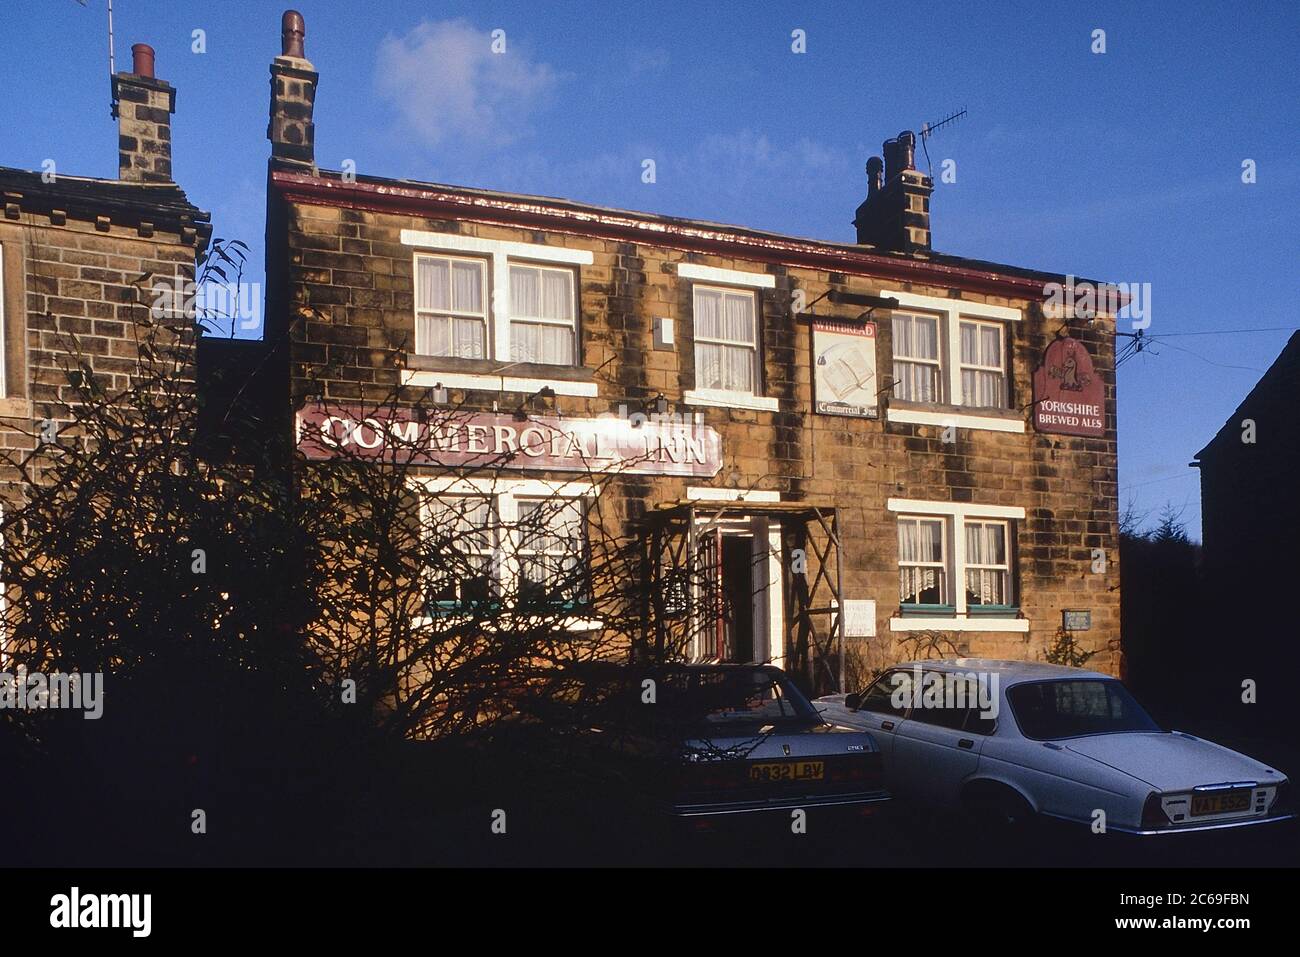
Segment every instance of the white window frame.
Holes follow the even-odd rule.
[[[1016,596],[1011,565],[1011,524],[1005,520],[971,516],[963,518],[963,536],[970,525],[989,526],[996,526],[1001,529],[1004,563],[1000,564],[977,563],[968,559],[964,564],[961,586],[964,596],[967,591],[966,574],[972,571],[989,572],[1001,572],[1004,576],[1003,592],[1006,600],[1001,604],[1009,606],[1016,606]],[[971,604],[967,598],[968,609]]]
[[[733,290],[775,289],[775,276],[765,273],[758,273],[679,262],[676,267],[678,277],[692,282],[692,310],[694,311],[694,286],[697,281],[709,287]],[[683,401],[689,405],[769,411],[778,411],[779,401],[774,397],[758,394],[696,388],[683,391]],[[761,299],[755,292],[755,390],[762,390],[761,340],[762,330]]]
[[[698,316],[698,298],[701,293],[716,293],[720,295],[720,315],[724,315],[727,297],[747,299],[750,303],[752,340],[747,342],[716,337],[699,336],[697,323],[693,322],[692,326],[697,386],[699,381],[699,345],[712,345],[735,349],[745,349],[749,351],[752,388],[747,391],[711,388],[706,389],[700,388],[695,391],[727,396],[753,397],[759,395],[761,372],[759,357],[759,302],[754,290],[695,282],[692,286],[692,306],[693,316]]]
[[[486,301],[488,314],[487,358],[504,364],[500,373],[440,372],[410,369],[401,370],[401,383],[407,386],[456,388],[534,393],[547,386],[558,395],[596,397],[597,389],[595,382],[578,382],[544,377],[521,377],[503,374],[515,363],[511,362],[509,266],[511,261],[527,264],[562,264],[571,267],[591,266],[595,255],[589,250],[482,238],[448,233],[403,229],[400,233],[400,243],[414,248],[414,256],[421,253],[481,256],[488,260],[488,282],[490,293]],[[581,367],[582,351],[579,335],[580,276],[573,272],[574,335],[575,365],[563,368]]]
[[[479,257],[457,256],[444,253],[417,252],[414,257],[414,273],[413,282],[415,293],[413,297],[415,316],[415,354],[435,358],[466,358],[453,355],[437,355],[427,351],[428,344],[421,341],[419,319],[424,316],[470,319],[479,320],[483,325],[483,343],[484,355],[478,358],[489,358],[491,353],[492,334],[489,313],[489,261]],[[440,260],[448,263],[448,300],[454,287],[454,263],[473,263],[480,268],[480,296],[481,310],[476,313],[452,308],[440,309],[420,306],[419,299],[419,277],[420,263],[427,260]]]
[[[7,368],[7,318],[5,310],[6,293],[5,288],[5,252],[4,243],[0,241],[0,398],[8,397]]]
[[[528,557],[563,557],[568,553],[563,550],[539,549],[526,546],[526,537],[516,524],[516,538],[511,542],[510,551],[517,567],[516,595],[521,594],[524,582],[523,569],[524,559]],[[588,540],[585,524],[587,517],[586,509],[580,497],[560,498],[563,502],[572,502],[576,501],[580,503],[578,520],[581,524],[579,537],[580,561],[584,568],[589,568]],[[557,500],[556,496],[531,496],[515,495],[514,502],[517,517],[523,512],[521,505],[537,502],[543,503],[543,508],[547,503]]]
[[[521,573],[518,552],[519,499],[567,498],[584,500],[584,515],[589,514],[590,504],[598,494],[598,486],[591,481],[559,482],[535,479],[479,478],[440,477],[415,477],[409,480],[421,493],[433,497],[473,497],[489,499],[497,525],[494,537],[496,556],[493,563],[497,594],[505,605],[511,604],[519,593]],[[600,621],[574,615],[564,621],[565,627],[572,631],[594,630],[603,626]],[[422,616],[415,621],[416,626],[430,623],[431,619]]]
[[[549,317],[525,315],[515,309],[515,304],[511,300],[508,321],[512,327],[510,331],[513,344],[514,324],[549,326],[567,328],[570,332],[573,361],[567,366],[580,365],[581,357],[577,318],[578,302],[578,285],[575,272],[572,268],[560,267],[512,258],[507,260],[507,272],[517,269],[531,270],[537,273],[540,291],[543,275],[549,272],[564,275],[570,284],[570,314],[567,320],[559,320]]]
[[[1009,406],[1008,344],[1007,327],[1004,322],[985,320],[963,315],[958,320],[958,339],[954,345],[953,352],[959,367],[958,383],[961,393],[963,407],[979,409],[993,409],[1006,410]],[[962,361],[961,352],[961,329],[965,326],[972,326],[976,331],[976,340],[978,348],[978,333],[981,328],[991,328],[996,330],[998,334],[1000,366],[986,366]],[[993,406],[983,406],[965,402],[965,390],[961,378],[961,372],[970,371],[977,373],[997,373],[1001,380],[999,394],[1000,404]]]
[[[945,320],[943,315],[919,310],[900,310],[891,315],[891,326],[896,318],[904,317],[914,321],[918,319],[934,321],[937,356],[933,359],[916,356],[901,356],[897,350],[897,339],[891,335],[893,347],[891,375],[900,362],[911,365],[934,368],[936,384],[935,404],[942,404],[945,400],[945,375],[944,371],[945,343]],[[894,391],[898,388],[898,376],[894,374]],[[909,399],[897,396],[905,401],[924,401]]]
[[[501,548],[498,537],[500,528],[495,499],[489,495],[444,494],[426,494],[421,503],[421,525],[433,520],[432,511],[437,503],[452,500],[476,500],[486,503],[488,514],[486,532],[489,544],[485,550],[469,541],[466,554],[488,557],[489,600],[502,597],[498,565]],[[464,600],[460,587],[460,583],[456,583],[457,598],[456,603],[457,610],[464,607]],[[425,569],[426,578],[433,580],[433,569]],[[464,548],[466,543],[463,538],[457,546]]]
[[[899,514],[896,521],[896,527],[906,522],[918,524],[939,524],[941,552],[939,561],[913,561],[905,562],[900,554],[898,560],[899,573],[905,568],[919,569],[938,568],[942,574],[940,593],[941,600],[935,604],[944,605],[955,604],[955,601],[944,601],[945,593],[951,592],[953,587],[949,545],[950,523],[946,518],[930,515],[921,515]],[[901,605],[902,596],[900,588],[899,599]]]
[[[1009,349],[1011,323],[1021,321],[1023,317],[1021,309],[884,289],[879,293],[881,297],[898,299],[900,311],[938,313],[942,316],[940,336],[941,368],[941,392],[947,397],[942,401],[955,409],[951,412],[889,407],[886,411],[887,420],[894,422],[945,427],[950,425],[964,428],[1015,433],[1025,433],[1026,427],[1022,417],[981,415],[978,407],[963,413],[959,401],[962,396],[959,355],[961,319],[998,321],[1004,324],[1004,361],[1007,366],[1005,380],[1009,390],[1011,367]]]
[[[965,571],[967,567],[965,541],[965,521],[1003,520],[1007,523],[1006,548],[1009,595],[1016,595],[1014,576],[1011,561],[1012,547],[1010,522],[1025,519],[1024,507],[890,498],[886,504],[887,510],[902,517],[946,517],[947,550],[951,585],[953,593],[954,616],[911,616],[890,618],[890,631],[901,632],[931,630],[1027,633],[1029,629],[1029,619],[970,615],[965,590]]]

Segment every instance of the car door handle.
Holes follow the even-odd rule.
[[[894,730],[894,722],[890,721],[881,721],[881,728],[884,730]]]
[[[958,747],[964,749],[969,749],[973,748],[974,742],[972,739],[961,738],[958,742]]]

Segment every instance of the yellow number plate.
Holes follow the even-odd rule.
[[[1243,811],[1250,809],[1251,791],[1242,789],[1209,795],[1193,795],[1191,799],[1191,816],[1197,816]]]
[[[764,782],[819,780],[824,779],[824,761],[798,761],[787,762],[758,763],[751,765],[749,773],[751,781]]]

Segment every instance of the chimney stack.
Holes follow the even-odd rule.
[[[119,180],[152,183],[172,183],[171,142],[171,116],[175,111],[175,88],[154,76],[155,52],[148,44],[139,43],[132,46],[133,62],[131,73],[119,72],[112,77],[113,111],[119,122]]]
[[[914,168],[915,135],[908,130],[883,144],[884,161],[874,156],[867,162],[868,196],[858,208],[854,224],[857,230],[857,242],[906,253],[927,252],[931,249],[929,198],[933,190],[932,179]]]
[[[274,59],[270,67],[271,84],[270,120],[267,134],[272,146],[272,160],[315,168],[313,114],[318,75],[305,55],[305,23],[301,13],[289,9],[282,16],[282,53]]]

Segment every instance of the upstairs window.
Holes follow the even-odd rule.
[[[694,289],[694,325],[696,389],[750,395],[756,394],[758,356],[755,296],[752,292],[696,285]]]
[[[1005,370],[1004,328],[1001,323],[976,321],[964,319],[959,322],[960,345],[961,405],[984,408],[1006,408],[1009,403]]]
[[[420,254],[416,259],[416,320],[415,351],[422,355],[476,359],[487,358],[486,262],[482,260]]]
[[[574,275],[571,270],[513,263],[509,266],[510,280],[510,325],[511,361],[548,364],[571,365],[575,363],[575,330]]]
[[[8,395],[6,375],[8,337],[6,331],[5,299],[6,295],[4,277],[5,267],[5,249],[4,244],[0,242],[0,398]]]
[[[940,325],[938,316],[915,314],[895,313],[892,318],[894,397],[906,401],[932,403],[942,402],[942,378]]]

